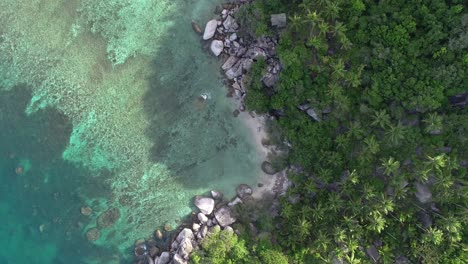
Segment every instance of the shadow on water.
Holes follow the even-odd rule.
[[[67,144],[72,130],[72,125],[63,115],[52,109],[42,110],[30,116],[25,115],[24,110],[31,98],[30,91],[25,87],[18,87],[10,91],[0,93],[0,176],[2,184],[0,186],[0,218],[8,220],[0,226],[0,263],[66,263],[84,263],[83,256],[111,256],[114,249],[98,247],[86,241],[83,228],[90,220],[85,216],[80,214],[80,208],[84,205],[83,194],[93,197],[100,196],[105,197],[109,195],[108,187],[102,183],[108,172],[95,175],[84,168],[78,167],[62,160],[61,155]]]

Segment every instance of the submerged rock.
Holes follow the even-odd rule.
[[[196,33],[201,34],[202,32],[202,30],[198,23],[196,21],[192,21],[191,24],[193,29]]]
[[[211,39],[214,35],[216,31],[216,29],[218,25],[218,21],[215,19],[208,21],[205,27],[204,33],[203,35],[203,39],[206,40]]]
[[[91,215],[92,213],[92,208],[91,208],[88,206],[84,207],[81,207],[80,211],[82,215],[87,216]]]
[[[195,199],[194,203],[197,208],[204,214],[207,215],[211,214],[214,208],[215,203],[213,199],[211,198],[199,196],[196,196]]]
[[[98,228],[94,227],[94,228],[89,229],[86,234],[86,236],[89,242],[90,241],[95,241],[99,239],[100,237],[100,232]]]
[[[120,217],[120,213],[118,209],[116,208],[111,208],[100,215],[97,220],[97,224],[99,228],[106,228],[110,227],[115,224]]]

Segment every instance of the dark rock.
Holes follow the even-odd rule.
[[[261,167],[263,172],[270,175],[273,175],[277,173],[277,171],[270,162],[266,161],[264,161],[263,163],[262,161]]]
[[[276,74],[268,73],[263,77],[263,79],[262,80],[265,86],[271,88],[278,82],[279,78]]]
[[[233,111],[233,116],[236,117],[240,114],[240,111],[237,109]]]
[[[310,108],[310,104],[308,103],[304,103],[306,104],[302,104],[298,106],[298,109],[302,111],[304,111]]]
[[[245,184],[241,184],[236,188],[236,192],[238,196],[238,197],[242,198],[241,199],[247,196],[253,195],[252,194],[252,188],[249,186]]]

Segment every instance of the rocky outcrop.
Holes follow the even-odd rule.
[[[252,41],[239,37],[238,31],[241,27],[236,20],[236,12],[240,5],[250,1],[238,1],[233,4],[224,6],[225,9],[219,10],[221,14],[219,18],[208,21],[205,28],[203,39],[208,40],[212,39],[209,47],[211,52],[216,56],[220,56],[226,59],[222,67],[230,84],[238,106],[238,112],[234,112],[234,116],[245,110],[245,103],[243,102],[246,92],[244,81],[245,74],[250,70],[255,60],[262,58],[266,61],[266,72],[261,80],[266,89],[273,89],[279,80],[279,73],[282,67],[276,53],[276,46],[278,42],[278,37],[262,36]],[[279,28],[286,26],[287,20],[285,14],[275,14],[271,16],[272,26]]]

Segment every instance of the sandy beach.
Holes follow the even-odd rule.
[[[262,144],[262,140],[268,139],[268,136],[265,125],[266,125],[266,117],[262,115],[252,114],[252,115],[248,112],[241,112],[238,116],[249,130],[252,136],[253,142],[260,156],[260,160],[263,161],[268,160],[268,155],[271,150],[269,149],[274,146],[266,146]],[[253,190],[253,197],[257,199],[270,196],[270,197],[275,196],[278,189],[279,184],[283,185],[282,184],[285,177],[285,172],[281,171],[273,175],[266,174],[262,170],[258,179],[258,183],[256,186],[252,186]],[[260,184],[262,187],[257,186]]]

